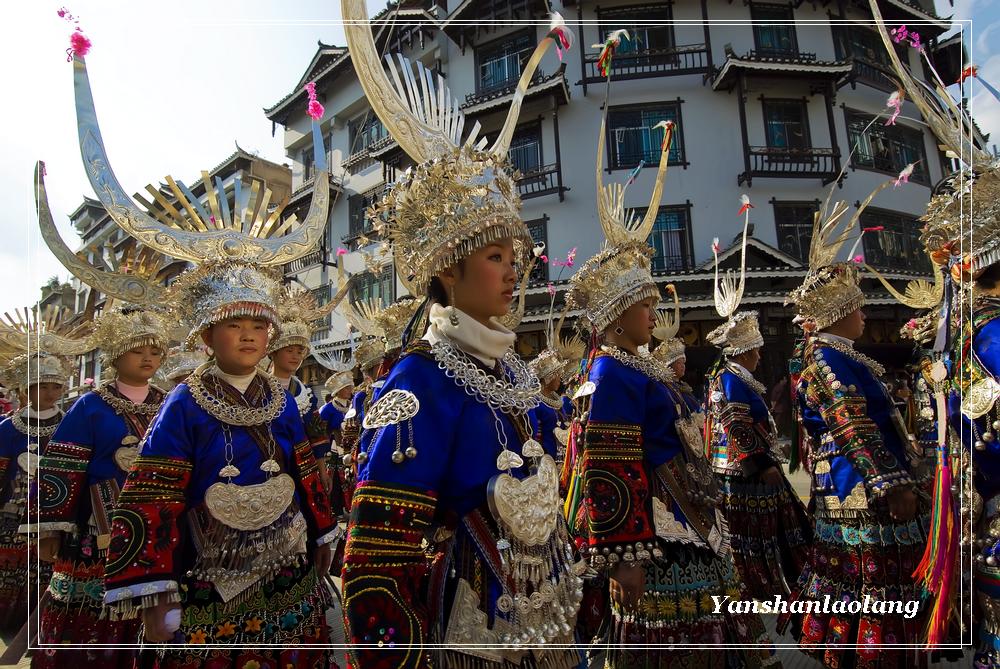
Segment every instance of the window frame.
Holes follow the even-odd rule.
[[[765,138],[765,145],[770,149],[784,150],[789,152],[808,151],[814,148],[811,135],[811,129],[809,121],[808,102],[800,98],[768,98],[760,97]],[[770,127],[768,120],[768,107],[774,105],[794,105],[798,107],[801,115],[805,145],[801,147],[794,147],[787,145],[783,147],[772,145]],[[786,131],[786,138],[790,135]]]
[[[542,124],[540,120],[534,120],[522,124],[515,128],[508,151],[508,158],[513,166],[519,170],[523,176],[527,176],[545,167],[544,143],[543,141]],[[534,171],[528,172],[517,166],[510,154],[516,139],[532,134],[537,138],[538,154],[538,166]]]
[[[790,4],[763,2],[750,2],[750,14],[753,30],[755,55],[766,57],[789,58],[795,58],[801,55],[795,24],[794,7]],[[762,29],[787,30],[791,36],[792,48],[788,50],[779,50],[772,48],[761,48],[761,33]],[[786,24],[774,24],[758,26],[757,21],[788,20],[794,22]],[[784,13],[786,16],[762,18],[761,13]]]
[[[378,275],[371,272],[363,272],[357,276],[350,290],[350,298],[352,302],[358,303],[372,299],[375,287],[380,286],[378,298],[382,307],[387,306],[395,301],[395,274],[392,262],[383,265]]]
[[[677,256],[661,256],[653,238],[657,233],[657,224],[655,220],[647,242],[656,252],[651,259],[651,270],[653,274],[693,270],[696,266],[693,244],[693,233],[692,204],[689,200],[684,203],[678,204],[662,204],[658,207],[657,218],[662,214],[675,211],[683,212],[684,224],[683,238],[681,242],[681,253]],[[662,267],[657,267],[657,261],[666,259],[671,257],[679,257],[682,262],[678,265],[670,265],[664,262]],[[637,217],[645,217],[648,207],[634,208]]]
[[[623,27],[628,30],[630,37],[634,37],[636,20],[643,22],[648,19],[650,11],[663,11],[666,15],[663,25],[654,27],[664,29],[668,38],[668,47],[651,50],[647,48],[638,48],[634,51],[622,51],[620,47],[615,59],[617,64],[629,66],[629,63],[623,63],[623,59],[628,60],[632,59],[644,61],[653,56],[658,56],[676,51],[677,47],[676,33],[674,29],[673,2],[669,1],[661,3],[633,5],[609,8],[600,8],[596,10],[600,40],[602,43],[606,38],[607,33]],[[642,26],[646,29],[654,26]],[[631,66],[642,64],[637,62]]]
[[[814,213],[818,211],[821,204],[819,200],[779,200],[773,198],[769,201],[772,205],[775,228],[775,236],[777,248],[784,253],[795,258],[803,263],[807,263],[813,223],[812,217],[801,223],[780,220],[779,210],[795,208],[809,208]],[[794,252],[782,246],[782,226],[794,226],[795,231],[802,227],[807,229],[808,235],[804,237],[792,235],[795,239],[799,240],[799,253]]]
[[[548,223],[550,218],[546,213],[541,216],[524,222],[529,231],[533,240],[536,244],[541,241],[548,247]],[[549,283],[550,278],[548,263],[536,262],[535,266],[529,276],[529,286]],[[534,233],[536,228],[541,230],[541,235],[536,237]]]
[[[474,63],[475,91],[478,96],[516,84],[523,70],[523,66],[535,46],[535,30],[533,26],[506,34],[496,39],[476,47],[474,51]],[[493,50],[498,50],[507,42],[513,43],[525,38],[526,47],[519,51],[507,53],[507,55],[527,53],[527,57],[519,63],[517,74],[505,81],[487,86],[483,85],[481,67],[486,61],[483,56]]]
[[[924,251],[919,235],[921,227],[918,221],[919,215],[876,207],[867,207],[861,214],[859,221],[862,228],[875,227],[890,222],[896,224],[890,231],[899,235],[906,249],[904,257],[892,256],[898,263],[874,260],[870,244],[871,240],[881,240],[885,231],[865,233],[862,239],[862,244],[865,261],[878,269],[918,275],[932,275],[932,269],[930,260]],[[880,243],[878,252],[884,254]],[[874,221],[871,217],[878,217]]]
[[[884,138],[895,144],[900,143],[893,135],[903,137],[908,134],[917,141],[916,148],[920,151],[914,171],[910,178],[912,182],[929,187],[932,186],[928,156],[923,131],[907,124],[898,122],[892,126],[876,123],[867,128],[864,134],[868,137],[867,144],[872,145],[870,133],[876,129]],[[869,125],[875,116],[865,112],[844,106],[845,127],[848,143],[848,151],[854,153],[850,163],[852,170],[862,170],[896,177],[906,164],[886,170],[875,165],[874,148],[871,152],[872,164],[868,165],[862,164],[860,152],[854,152],[855,139],[852,135],[852,125],[856,120],[862,128]],[[890,157],[893,149],[890,145]]]
[[[607,164],[605,170],[609,173],[619,170],[633,170],[638,163],[638,159],[630,164],[622,164],[619,156],[618,145],[613,134],[617,129],[614,123],[615,113],[640,112],[671,107],[675,107],[675,129],[671,154],[676,150],[678,156],[677,160],[668,158],[668,166],[679,166],[686,169],[690,164],[687,158],[686,148],[684,140],[683,105],[685,100],[679,98],[669,101],[611,106],[608,110],[608,125],[606,130]],[[645,162],[644,168],[658,168],[659,160],[658,150],[656,158]]]

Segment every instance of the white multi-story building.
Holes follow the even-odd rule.
[[[767,341],[762,375],[771,381],[781,372],[792,346],[795,332],[783,298],[803,277],[814,211],[833,187],[833,197],[854,204],[910,163],[917,164],[909,183],[882,191],[861,219],[862,226],[884,228],[866,235],[860,248],[867,262],[900,279],[928,273],[918,238],[918,221],[934,187],[952,168],[908,101],[894,126],[870,120],[886,110],[893,84],[888,57],[863,0],[817,3],[701,2],[534,2],[530,0],[448,0],[447,7],[418,0],[401,0],[372,19],[377,48],[401,53],[442,75],[467,116],[492,138],[501,126],[523,63],[547,30],[546,12],[559,10],[576,31],[577,43],[561,60],[547,54],[528,91],[509,155],[519,171],[524,220],[556,259],[576,247],[579,262],[598,251],[603,239],[595,211],[595,151],[607,85],[596,69],[597,45],[610,31],[625,27],[631,35],[614,57],[603,179],[621,182],[643,160],[646,166],[629,188],[627,203],[639,209],[648,206],[663,131],[652,127],[665,118],[677,124],[665,191],[651,239],[658,282],[674,284],[681,297],[690,368],[703,370],[715,354],[704,335],[719,322],[712,308],[712,238],[721,238],[723,267],[739,262],[731,243],[740,233],[739,196],[746,192],[754,204],[744,307],[758,309]],[[314,81],[326,111],[322,123],[336,193],[324,250],[288,269],[297,280],[328,294],[339,245],[346,249],[345,268],[356,272],[364,266],[357,252],[376,240],[364,210],[410,162],[369,108],[345,48],[321,43],[314,57],[287,96],[264,111],[284,131],[295,196],[306,198],[312,184],[311,142],[304,84]],[[945,81],[954,81],[964,59],[958,39],[937,40],[950,26],[927,7],[904,0],[885,0],[879,4],[888,23],[907,23],[918,30]],[[893,366],[904,363],[908,347],[897,345],[899,325],[910,316],[872,282],[865,347]],[[529,293],[529,310],[520,328],[519,351],[528,356],[541,345],[541,322],[549,310],[548,282],[554,282],[558,302],[571,270],[537,267]],[[388,263],[381,274],[368,274],[355,290],[356,297],[392,300],[405,292]],[[314,344],[322,348],[347,346],[347,326],[334,315],[331,326],[317,331]],[[915,73],[927,74],[916,50],[900,45],[899,54]]]

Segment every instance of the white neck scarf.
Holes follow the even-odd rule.
[[[447,339],[469,355],[473,356],[489,368],[493,368],[498,360],[513,346],[516,335],[491,317],[489,326],[484,325],[457,308],[451,307],[443,307],[435,302],[430,308],[429,326],[424,338],[432,345],[443,339]],[[450,319],[453,315],[457,317],[458,325],[453,325]]]
[[[224,372],[215,365],[209,371],[238,390],[241,394],[245,392],[254,378],[257,374],[257,370],[252,371],[249,375],[232,375]]]

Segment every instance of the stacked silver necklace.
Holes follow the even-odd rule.
[[[52,435],[59,425],[59,420],[48,426],[41,426],[37,418],[33,420],[29,417],[27,423],[22,417],[21,412],[16,412],[10,415],[11,424],[17,431],[30,437],[48,437]],[[61,420],[63,413],[60,409],[54,416]]]
[[[726,369],[738,377],[755,392],[763,397],[766,392],[766,387],[743,369],[735,364],[726,364]]]
[[[651,379],[659,381],[663,383],[672,383],[676,378],[674,374],[660,365],[651,358],[631,354],[616,346],[610,345],[602,345],[600,349],[624,365],[642,373]]]
[[[820,340],[824,346],[827,346],[856,361],[869,368],[876,378],[880,378],[884,375],[885,371],[884,367],[872,358],[841,342],[820,337]]]

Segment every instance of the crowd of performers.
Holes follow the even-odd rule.
[[[105,155],[83,53],[73,59],[81,150],[95,191],[115,222],[147,250],[189,267],[165,289],[154,275],[88,265],[53,237],[41,163],[35,173],[39,224],[49,246],[70,271],[108,298],[98,317],[66,322],[58,312],[24,313],[0,327],[6,387],[17,392],[21,406],[0,422],[0,625],[14,633],[31,614],[32,666],[267,668],[334,667],[330,643],[342,627],[350,667],[366,668],[565,669],[576,667],[762,667],[780,664],[760,613],[719,602],[781,599],[818,605],[783,611],[775,623],[807,653],[830,668],[924,666],[935,651],[976,641],[976,666],[1000,666],[1000,407],[1000,168],[979,152],[936,189],[921,232],[936,278],[899,291],[863,263],[839,260],[863,210],[889,180],[853,211],[830,196],[815,217],[805,280],[788,298],[803,332],[788,370],[798,431],[790,452],[783,447],[756,371],[764,342],[755,311],[741,311],[745,274],[716,277],[715,306],[723,323],[708,336],[720,353],[701,389],[685,385],[685,350],[674,286],[664,294],[652,276],[648,240],[663,191],[674,127],[667,121],[652,196],[643,217],[624,209],[624,188],[601,183],[608,102],[597,138],[597,215],[607,244],[574,272],[561,316],[549,313],[546,348],[527,364],[513,350],[527,275],[540,253],[520,217],[518,191],[506,158],[523,95],[517,94],[494,144],[462,133],[451,99],[422,67],[400,58],[383,71],[361,0],[342,0],[348,46],[372,110],[415,164],[370,212],[410,295],[390,305],[354,304],[342,267],[335,297],[325,306],[281,284],[280,267],[314,250],[328,219],[329,179],[318,123],[312,124],[317,175],[308,214],[273,237],[273,221],[241,221],[206,180],[207,200],[151,215],[124,194]],[[882,366],[853,347],[864,331],[863,271],[871,271],[903,303],[920,311],[901,331],[914,341],[913,393],[905,419],[884,385]],[[323,404],[295,374],[310,351],[312,325],[338,307],[359,336],[346,361],[313,352],[331,371]],[[917,84],[896,59],[901,84],[945,146],[961,156],[966,117]],[[105,376],[61,413],[70,358],[99,349]],[[549,47],[569,48],[571,34],[557,19],[524,68],[520,94]],[[805,468],[812,484],[806,505],[791,487],[783,466],[790,459]],[[829,608],[830,600],[848,605],[870,600],[914,603],[913,615],[847,606]],[[624,34],[603,46],[605,69]],[[972,243],[963,243],[959,221],[972,221]],[[743,258],[751,209],[744,200]],[[872,3],[889,54],[893,43]]]

